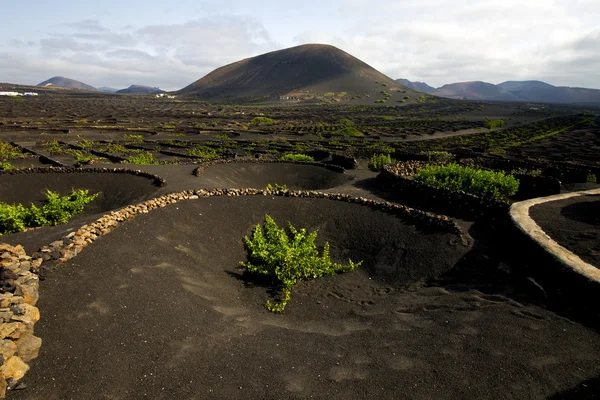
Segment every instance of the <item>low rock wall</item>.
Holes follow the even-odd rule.
[[[34,335],[34,325],[40,318],[39,310],[35,307],[38,297],[39,278],[36,273],[43,260],[27,256],[22,246],[13,246],[0,243],[0,316],[0,398],[4,398],[7,390],[18,388],[18,382],[30,368],[26,363],[37,357],[42,340]]]

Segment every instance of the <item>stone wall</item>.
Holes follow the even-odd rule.
[[[19,388],[19,381],[29,369],[27,362],[37,357],[42,340],[34,335],[34,326],[41,316],[37,307],[39,280],[36,273],[42,262],[41,258],[33,258],[26,255],[22,246],[12,246],[5,244],[0,244],[0,315],[0,398],[4,398],[6,391],[12,389]]]

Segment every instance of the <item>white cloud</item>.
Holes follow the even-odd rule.
[[[375,4],[372,0],[347,0],[325,4],[321,1],[307,0],[302,5],[271,1],[270,7],[254,9],[240,0],[228,0],[226,9],[239,11],[240,15],[214,15],[217,2],[207,3],[207,9],[199,13],[205,17],[186,19],[179,15],[178,23],[148,23],[144,26],[108,27],[104,20],[88,19],[49,28],[32,42],[30,30],[26,36],[5,37],[0,52],[0,76],[2,80],[35,84],[53,75],[65,75],[98,86],[127,86],[134,83],[178,89],[194,81],[219,66],[269,51],[304,43],[328,43],[339,47],[392,77],[424,81],[434,86],[460,81],[481,80],[496,83],[506,80],[541,79],[553,84],[599,87],[600,78],[600,28],[600,0],[381,0]]]

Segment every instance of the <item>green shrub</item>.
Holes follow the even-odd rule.
[[[258,125],[272,124],[277,123],[277,121],[273,119],[266,117],[255,117],[249,122]]]
[[[451,153],[444,151],[423,151],[419,153],[428,157],[429,161],[440,162],[449,162],[453,160],[454,160],[454,155]]]
[[[41,209],[32,204],[28,209],[20,204],[15,204],[11,205],[6,203],[0,202],[0,235],[23,231],[29,227],[34,227],[63,224],[69,221],[71,217],[82,212],[85,206],[95,199],[99,194],[90,195],[88,190],[73,190],[70,195],[61,197],[59,194],[51,191],[46,191],[46,200]]]
[[[25,156],[18,147],[15,146],[8,142],[0,141],[0,158],[5,159],[20,159],[25,158]]]
[[[221,158],[217,151],[207,146],[200,145],[196,145],[195,147],[187,150],[187,155],[204,159],[209,160]]]
[[[393,162],[392,158],[391,158],[390,154],[376,154],[371,157],[371,158],[369,162],[368,167],[371,171],[378,172],[382,170],[384,166],[389,164]]]
[[[6,171],[11,170],[15,168],[13,165],[8,162],[2,161],[0,161],[0,171]]]
[[[124,137],[125,140],[127,140],[127,143],[141,143],[145,140],[144,139],[143,135],[129,134],[125,134]]]
[[[147,165],[152,165],[161,164],[151,152],[145,152],[139,154],[128,157],[129,158],[125,160],[122,162],[128,164]]]
[[[597,183],[597,178],[595,174],[591,173],[588,175],[587,182],[590,183]]]
[[[511,175],[508,175],[503,172],[488,171],[456,164],[450,164],[445,166],[433,165],[429,165],[417,172],[414,177],[417,180],[433,186],[443,188],[470,193],[486,199],[504,199],[515,194],[519,187],[519,181]]]
[[[278,190],[283,191],[287,191],[288,189],[287,185],[283,184],[282,185],[278,184],[272,184],[268,183],[266,187],[266,190],[270,190],[273,191]]]
[[[260,225],[254,226],[252,238],[244,237],[244,242],[248,252],[248,262],[240,262],[250,273],[271,278],[280,292],[280,301],[276,303],[267,302],[264,307],[273,312],[282,312],[290,299],[291,290],[299,281],[313,279],[325,275],[333,275],[337,273],[352,271],[363,263],[361,262],[355,264],[350,259],[347,265],[332,263],[329,254],[329,244],[325,243],[323,250],[320,256],[315,242],[317,235],[317,230],[307,234],[307,229],[297,229],[289,223],[289,236],[284,229],[280,228],[270,216],[266,214],[264,225],[264,234]]]
[[[333,135],[345,136],[360,137],[364,136],[364,134],[355,127],[353,126],[346,126],[344,127],[339,129],[332,132],[330,133]]]
[[[298,154],[288,153],[290,154],[286,154],[280,158],[281,161],[285,161],[304,162],[314,162],[314,158],[305,154]]]
[[[492,120],[487,117],[485,117],[485,122],[484,120],[485,127],[491,130],[491,129],[500,128],[504,127],[504,120]]]

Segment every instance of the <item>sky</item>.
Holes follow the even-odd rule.
[[[165,90],[181,89],[220,66],[267,52],[308,43],[320,43],[333,45],[349,53],[394,79],[405,78],[438,87],[448,83],[480,80],[496,84],[509,80],[541,80],[559,86],[600,88],[600,0],[293,0],[179,0],[175,2],[160,0],[0,0],[3,18],[0,27],[0,83],[37,84],[54,76],[65,76],[97,87],[106,86],[119,89],[135,84],[160,87]]]

